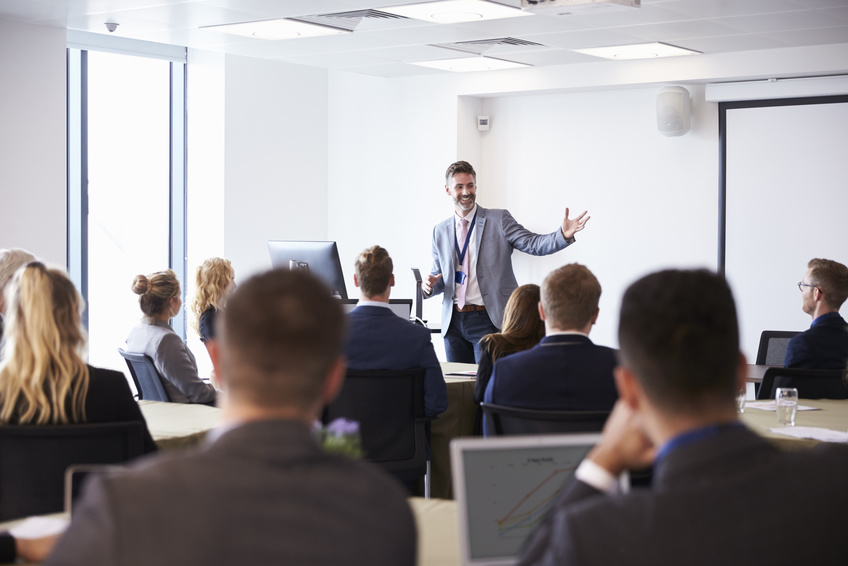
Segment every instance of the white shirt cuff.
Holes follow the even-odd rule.
[[[584,459],[575,471],[575,478],[580,481],[606,494],[610,495],[616,493],[619,487],[619,480],[603,467],[588,459]]]

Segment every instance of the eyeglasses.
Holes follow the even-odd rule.
[[[797,285],[799,289],[799,291],[803,292],[803,287],[806,287],[817,288],[817,286],[811,284],[807,284],[802,282],[798,282]]]

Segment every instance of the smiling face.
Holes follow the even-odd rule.
[[[467,215],[473,208],[476,200],[476,184],[472,175],[467,173],[457,173],[449,179],[449,183],[446,187],[446,193],[452,198],[456,210],[459,215],[463,217]]]

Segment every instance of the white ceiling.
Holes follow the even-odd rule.
[[[546,15],[443,25],[414,20],[365,20],[351,33],[321,37],[268,41],[228,35],[202,26],[380,8],[411,2],[360,0],[0,0],[0,17],[36,24],[106,34],[105,22],[118,22],[117,36],[387,77],[445,73],[409,64],[414,61],[463,57],[468,53],[437,47],[433,44],[511,37],[542,44],[541,48],[499,45],[485,54],[536,66],[564,65],[602,60],[578,53],[574,49],[655,41],[664,42],[709,54],[841,43],[848,43],[848,0],[642,0],[642,8],[555,15]],[[520,6],[520,0],[499,0],[505,5]]]

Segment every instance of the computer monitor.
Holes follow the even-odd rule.
[[[332,291],[343,299],[348,298],[337,246],[335,241],[293,241],[269,240],[267,244],[273,268],[290,269],[292,265],[299,269],[305,269],[323,281]]]
[[[412,312],[412,299],[389,299],[389,307],[392,312],[404,320],[410,320]],[[358,299],[342,299],[342,305],[345,313],[348,313],[356,307],[358,303]]]

